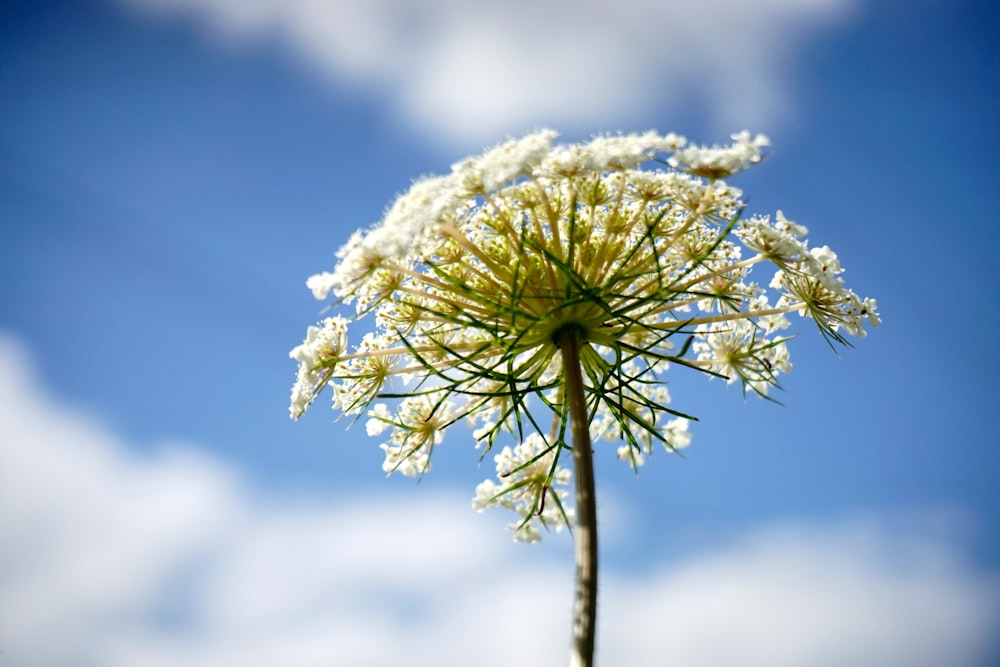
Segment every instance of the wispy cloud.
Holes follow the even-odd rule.
[[[92,418],[57,401],[39,384],[24,347],[0,336],[0,645],[9,664],[55,667],[95,664],[112,667],[327,665],[553,665],[565,661],[571,565],[534,548],[513,544],[496,524],[470,511],[468,494],[430,496],[416,490],[403,504],[383,496],[282,501],[256,492],[230,466],[183,445],[164,446],[156,456],[141,455]],[[787,525],[754,530],[742,540],[636,573],[606,569],[599,652],[604,664],[777,667],[808,665],[898,667],[983,665],[1000,622],[997,575],[964,563],[960,548],[937,532],[888,530],[878,518],[835,526]]]
[[[771,130],[794,106],[790,89],[797,53],[811,38],[852,16],[861,0],[705,0],[685,3],[654,0],[508,0],[504,2],[379,0],[252,0],[121,0],[145,10],[192,17],[210,28],[209,33],[234,43],[274,39],[330,79],[384,99],[400,120],[439,139],[477,144],[538,125],[551,124],[564,131],[606,129],[648,117],[650,107],[664,114],[695,110],[731,132],[746,126]]]

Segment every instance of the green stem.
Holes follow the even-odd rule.
[[[576,585],[573,618],[573,642],[570,667],[592,667],[596,632],[598,556],[595,486],[589,424],[580,360],[581,332],[575,327],[566,327],[555,335],[555,342],[561,351],[565,384],[565,399],[569,407],[576,496],[575,508],[576,514],[575,548],[576,558]]]

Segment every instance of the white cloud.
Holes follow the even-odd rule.
[[[186,446],[165,447],[157,457],[140,456],[99,424],[53,399],[38,384],[22,346],[0,336],[0,644],[4,663],[42,667],[97,665],[104,667],[342,666],[562,664],[566,660],[571,564],[534,547],[513,544],[495,522],[470,511],[468,494],[429,496],[416,489],[403,503],[384,496],[280,502],[250,490],[232,469]],[[602,664],[773,667],[809,666],[900,667],[982,665],[1000,623],[997,576],[963,563],[960,549],[934,531],[899,532],[876,519],[833,526],[783,525],[755,531],[741,541],[640,572],[604,571],[600,645]]]
[[[333,80],[356,85],[384,98],[402,120],[440,139],[477,144],[548,123],[566,131],[608,129],[648,117],[650,107],[663,115],[693,108],[730,132],[748,126],[771,131],[793,105],[789,88],[798,50],[817,34],[839,24],[855,12],[861,0],[701,0],[697,2],[664,2],[660,0],[507,0],[503,2],[463,0],[121,0],[146,11],[192,15],[227,41],[276,40]]]

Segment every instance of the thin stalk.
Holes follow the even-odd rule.
[[[581,338],[577,327],[566,327],[555,335],[555,342],[561,351],[565,381],[564,394],[570,417],[576,498],[576,516],[575,543],[576,565],[575,597],[573,615],[573,643],[570,663],[571,667],[592,667],[595,643],[596,627],[598,568],[598,551],[595,488],[591,440],[580,358]]]

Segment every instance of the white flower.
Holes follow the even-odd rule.
[[[765,396],[770,386],[775,385],[778,372],[787,372],[791,368],[785,343],[783,339],[768,339],[758,327],[746,320],[732,320],[717,324],[700,325],[696,331],[696,339],[692,346],[698,361],[711,372],[725,378],[728,383],[739,382],[760,396]]]
[[[662,428],[662,443],[667,452],[674,452],[689,446],[692,437],[688,429],[688,419],[676,418],[667,422]],[[627,462],[636,470],[645,464],[646,456],[652,454],[653,448],[652,439],[647,439],[641,443],[623,444],[617,448],[617,458]]]
[[[407,476],[414,476],[430,471],[430,456],[433,448],[443,440],[445,427],[454,420],[453,403],[432,394],[423,393],[407,397],[402,401],[394,418],[389,415],[387,408],[378,406],[372,411],[375,421],[390,422],[393,427],[391,440],[381,446],[385,454],[383,469],[388,473],[398,471]],[[372,426],[370,421],[368,425],[369,430],[376,430]]]
[[[336,277],[334,273],[328,272],[312,275],[306,282],[307,287],[312,291],[314,297],[318,300],[324,300],[336,286]]]
[[[289,353],[290,358],[297,360],[299,364],[297,379],[293,386],[290,413],[294,419],[300,417],[322,389],[330,381],[347,348],[347,319],[338,316],[324,319],[321,326],[308,326],[306,339]]]
[[[452,172],[465,189],[474,193],[492,191],[528,173],[548,155],[557,133],[548,129],[541,129],[520,139],[510,140],[487,151],[480,156],[468,158],[453,165]]]
[[[779,211],[776,222],[772,222],[767,216],[753,216],[742,222],[735,233],[747,247],[763,255],[781,266],[796,262],[808,256],[808,246],[800,237],[804,234],[805,228],[790,222]]]
[[[398,472],[408,477],[417,477],[429,471],[431,467],[430,463],[429,452],[421,449],[408,450],[391,443],[385,443],[379,446],[385,453],[385,458],[382,468],[388,474]]]
[[[366,424],[366,431],[369,436],[376,436],[381,434],[392,422],[392,415],[389,411],[386,403],[380,403],[375,405],[373,409],[368,412],[369,419]]]
[[[818,280],[828,289],[835,292],[842,289],[842,280],[836,277],[842,270],[837,255],[827,246],[811,249],[805,265]]]
[[[782,211],[778,210],[776,213],[776,221],[773,228],[790,235],[795,238],[800,238],[809,232],[807,228],[789,220],[785,217]]]
[[[585,151],[586,159],[585,165],[592,171],[600,172],[612,169],[630,169],[650,160],[656,154],[684,142],[674,134],[663,138],[657,133],[651,131],[641,135],[597,136],[589,143]]]
[[[689,446],[691,440],[691,436],[688,430],[688,419],[675,418],[666,425],[665,436],[671,450],[676,450],[683,449]]]
[[[471,506],[477,511],[500,506],[518,512],[522,521],[508,526],[513,532],[515,540],[530,542],[540,539],[539,527],[553,526],[558,532],[573,512],[567,506],[570,471],[557,464],[558,444],[548,444],[538,433],[531,433],[516,448],[505,447],[495,458],[499,484],[487,479],[478,486]]]
[[[455,163],[448,175],[419,178],[387,208],[380,223],[352,235],[336,254],[337,266],[306,281],[316,298],[334,297],[354,308],[354,318],[332,317],[308,329],[305,341],[290,353],[300,365],[291,398],[291,415],[298,418],[326,385],[332,386],[334,409],[351,416],[367,413],[366,432],[383,440],[384,470],[417,477],[429,470],[432,454],[451,424],[463,423],[483,453],[512,436],[520,443],[497,454],[498,480],[479,485],[474,507],[504,507],[518,513],[515,539],[536,540],[545,526],[560,526],[572,514],[567,495],[568,409],[560,341],[578,340],[592,439],[620,442],[619,456],[636,467],[659,445],[673,452],[689,445],[688,416],[672,407],[665,379],[670,368],[705,371],[763,396],[791,367],[785,334],[791,312],[812,319],[826,338],[839,343],[879,323],[875,302],[844,287],[839,257],[826,246],[810,249],[806,229],[778,211],[774,217],[743,214],[742,191],[720,180],[761,161],[769,141],[764,135],[740,132],[725,146],[688,145],[682,136],[652,132],[599,136],[580,144],[555,145],[556,132],[542,129]],[[369,317],[370,328],[355,347],[348,349],[347,330]],[[760,280],[760,264],[778,269],[772,280]]]
[[[734,143],[728,146],[698,146],[692,145],[676,151],[668,161],[671,166],[701,176],[712,178],[724,178],[737,173],[761,161],[763,154],[761,149],[770,145],[770,140],[764,134],[758,134],[751,139],[750,132],[745,130],[731,136]]]
[[[882,323],[877,312],[877,301],[872,298],[864,298],[862,301],[861,308],[857,315],[866,318],[873,327],[877,327]]]

